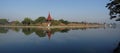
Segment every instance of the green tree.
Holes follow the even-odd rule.
[[[110,14],[110,19],[116,18],[116,21],[120,21],[120,0],[110,0],[110,4],[109,2],[106,6],[110,11],[109,16]]]
[[[19,24],[21,23],[17,20],[16,19],[15,24]]]
[[[46,18],[44,17],[38,17],[35,21],[35,23],[41,23],[46,22]]]
[[[64,20],[62,19],[58,20],[61,22],[64,22]]]
[[[0,24],[4,25],[7,24],[8,24],[8,20],[6,19],[0,19]]]
[[[58,20],[62,23],[67,24],[69,24],[69,22],[65,20],[62,19]]]
[[[25,25],[29,25],[33,23],[32,19],[31,19],[27,17],[21,22]]]
[[[18,25],[22,24],[17,20],[16,21],[15,20],[13,24]]]
[[[53,25],[58,25],[62,22],[56,20],[52,20],[51,23]]]

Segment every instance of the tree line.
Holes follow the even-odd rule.
[[[26,26],[33,25],[41,25],[47,23],[47,19],[45,17],[41,16],[41,17],[36,18],[38,19],[32,20],[31,18],[27,17],[26,16],[22,22],[21,20],[21,22],[17,20],[9,22],[7,19],[0,19],[0,25],[22,25]],[[62,24],[66,25],[70,23],[69,21],[61,19],[57,20],[53,20],[55,19],[51,20],[52,25],[58,25]]]
[[[26,17],[21,21],[16,20],[14,21],[9,22],[9,20],[5,19],[0,19],[0,25],[4,25],[17,26],[49,26],[47,24],[48,22],[46,18],[47,17],[40,16],[42,17],[38,17],[38,18],[34,20],[30,19],[32,18]],[[84,25],[88,24],[93,25],[100,25],[102,23],[91,23],[82,21],[80,22],[71,22],[67,20],[61,19],[57,20],[53,19],[49,22],[51,22],[51,26],[67,26],[65,25],[70,26]]]

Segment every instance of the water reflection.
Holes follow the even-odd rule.
[[[26,35],[29,35],[33,33],[35,31],[31,28],[22,28],[22,32]]]
[[[35,33],[38,37],[42,38],[43,37],[48,37],[49,41],[51,38],[51,36],[57,32],[62,33],[66,33],[71,30],[81,30],[94,29],[98,29],[100,27],[96,27],[86,28],[87,27],[79,28],[19,28],[15,27],[7,28],[3,27],[1,28],[0,26],[0,33],[6,33],[10,30],[17,32],[21,32],[25,35],[28,36],[32,34],[33,33]],[[103,28],[104,30],[104,27]]]
[[[35,34],[39,36],[40,37],[45,37],[46,35],[46,31],[40,28],[39,29],[35,29]]]
[[[50,40],[51,36],[52,35],[57,32],[64,33],[66,33],[71,30],[81,30],[94,29],[98,29],[100,27],[96,27],[92,28],[94,27],[90,28],[84,28],[86,27],[82,28],[20,28],[14,27],[8,28],[4,27],[0,27],[0,33],[6,33],[10,30],[17,32],[19,32],[21,29],[21,32],[28,36],[32,34],[33,33],[34,33],[40,37],[46,37],[46,34]]]
[[[7,33],[9,31],[7,30],[12,30],[16,32],[17,32],[21,31],[19,30],[22,29],[22,31],[25,35],[29,35],[33,33],[34,31],[35,33],[35,34],[41,37],[45,37],[46,34],[51,33],[49,34],[54,34],[55,32],[66,33],[71,30],[81,30],[94,29],[98,29],[100,27],[96,27],[86,28],[87,27],[79,28],[20,28],[14,27],[8,28],[4,27],[0,27],[0,33]],[[103,29],[105,29],[104,26]]]
[[[7,33],[8,32],[8,28],[1,27],[0,29],[0,33]]]
[[[20,30],[20,28],[12,27],[13,28],[8,28],[16,32],[19,32]]]
[[[0,49],[0,53],[3,50],[8,51],[8,52],[12,50],[17,52],[18,51],[29,51],[28,53],[32,51],[33,51],[33,53],[37,51],[38,52],[45,53],[44,51],[48,52],[52,52],[51,53],[55,51],[55,53],[61,51],[61,53],[71,53],[69,52],[74,53],[76,52],[81,53],[120,53],[120,43],[117,44],[119,45],[114,45],[115,42],[116,44],[116,39],[118,43],[119,39],[119,29],[115,30],[110,28],[105,28],[104,30],[104,26],[103,28],[0,28],[0,37],[1,35],[0,40],[1,40]],[[49,47],[50,49],[47,48]],[[2,36],[1,34],[2,32]]]
[[[23,28],[22,31],[25,35],[29,35],[33,33],[34,32],[36,32],[34,33],[40,37],[46,37],[47,34],[49,41],[50,39],[52,34],[53,34],[56,32],[66,33],[67,32],[71,29],[61,28],[51,28],[53,29],[47,28]]]

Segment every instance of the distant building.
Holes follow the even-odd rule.
[[[51,24],[52,18],[49,12],[47,19],[48,25],[46,26],[50,26]]]

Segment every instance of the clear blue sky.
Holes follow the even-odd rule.
[[[109,0],[0,0],[0,18],[5,18],[11,20],[9,21],[16,20],[20,20],[20,21],[24,19],[25,17],[29,17],[33,19],[33,20],[39,17],[39,16],[43,16],[47,17],[48,16],[48,12],[50,12],[52,17],[55,19],[63,19],[71,21],[75,21],[82,22],[80,21],[95,22],[115,22],[111,20],[109,20],[109,16],[108,14],[109,12],[105,6],[107,5],[105,4],[109,2]]]

